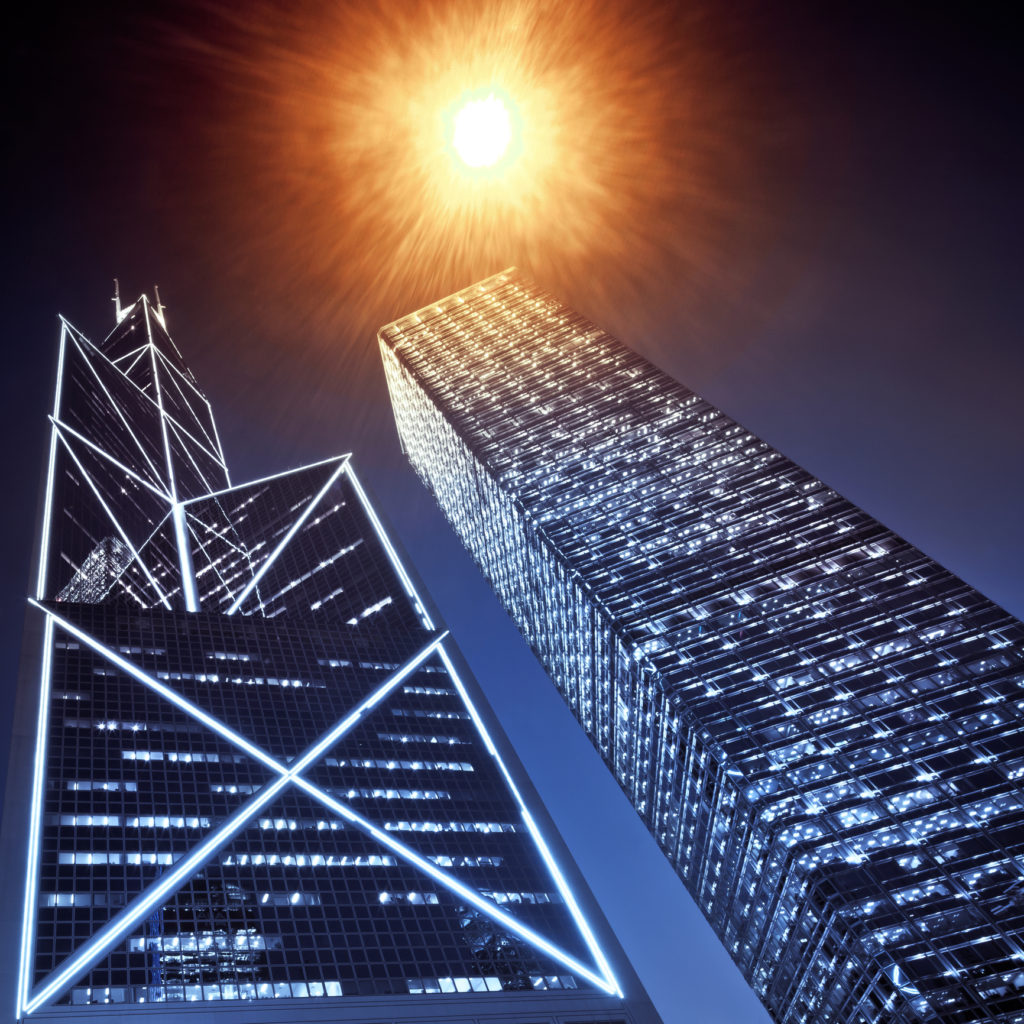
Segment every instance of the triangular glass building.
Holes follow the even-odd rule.
[[[381,347],[402,446],[723,943],[775,1019],[786,1024],[1021,1024],[1024,1015],[1024,625],[752,433],[512,269],[446,298],[380,330]]]
[[[143,297],[119,313],[115,331],[98,347],[63,323],[35,582],[29,615],[3,836],[8,892],[3,975],[15,1018],[101,1022],[115,1019],[217,1021],[445,1021],[655,1024],[657,1017],[563,850],[481,695],[428,610],[345,456],[242,485],[231,484],[208,401],[168,335],[161,308]]]

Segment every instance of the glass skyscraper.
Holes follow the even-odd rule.
[[[98,347],[63,323],[41,524],[38,569],[31,598],[3,834],[5,1019],[82,1020],[295,1021],[656,1024],[658,1018],[591,901],[476,686],[418,593],[345,455],[240,486],[231,483],[208,401],[167,332],[162,309],[143,298],[118,313],[115,331]]]
[[[775,1019],[786,1024],[1024,1022],[1024,625],[867,514],[605,332],[511,269],[387,326],[378,335],[399,432],[405,451],[729,952]]]

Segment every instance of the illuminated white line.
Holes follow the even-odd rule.
[[[144,343],[143,345],[126,353],[121,356],[110,360],[115,365],[116,365],[134,355],[137,359],[140,354],[144,353],[146,349],[146,345]],[[130,372],[126,370],[121,372]]]
[[[288,784],[298,781],[298,774],[310,766],[359,722],[361,718],[397,687],[437,649],[448,633],[439,634],[365,698],[343,719],[287,766],[269,755],[243,737],[57,614],[32,601],[34,605],[46,613],[51,632],[54,622],[108,660],[215,731],[277,773],[278,778],[245,803],[168,872],[164,874],[80,947],[32,997],[21,1002],[26,1014],[34,1012],[113,946],[160,902],[193,873]]]
[[[296,781],[298,775],[324,754],[348,732],[371,710],[386,697],[438,649],[448,633],[446,631],[437,635],[357,705],[348,716],[326,733],[297,760],[289,764],[288,773]]]
[[[316,799],[375,839],[380,843],[439,882],[509,930],[523,938],[537,948],[588,980],[607,993],[622,996],[617,984],[600,975],[480,894],[434,864],[360,815],[351,808],[330,796],[314,784],[298,776],[293,782]]]
[[[187,505],[212,498],[224,496],[308,470],[350,458],[348,454],[334,456],[320,461],[239,484],[208,494],[184,500],[182,504]]]
[[[196,527],[188,524],[188,518],[205,530],[207,530],[241,556],[247,558],[251,557],[247,549],[242,548],[228,537],[225,532],[213,525],[207,520],[201,517],[194,511],[186,509],[186,522],[192,535],[196,537],[199,549],[205,553],[205,549],[210,542],[209,538],[198,538]],[[235,527],[229,521],[229,526]],[[188,503],[181,503],[183,507]]]
[[[254,570],[252,554],[229,538],[226,533],[192,510],[185,507],[188,503],[182,503],[185,516],[185,526],[193,543],[194,565],[197,552],[207,563],[196,571],[196,580],[210,570],[215,573],[225,591],[225,596],[216,599],[220,604],[233,599],[234,593],[221,566],[217,564],[225,555],[214,558],[209,548],[215,539],[221,541],[238,557],[223,568],[228,572],[239,564],[237,559],[242,559],[247,563],[246,568],[250,575]],[[249,578],[244,569],[236,575],[241,575],[243,580]],[[225,514],[225,520],[230,528],[235,528]],[[215,505],[213,510],[224,514],[223,509]],[[210,591],[209,596],[213,597],[214,591]]]
[[[204,399],[210,419],[210,423],[213,430],[213,435],[220,457],[220,462],[224,469],[226,479],[229,485],[231,484],[230,475],[217,429],[216,422],[210,402],[204,398]]]
[[[145,354],[146,346],[144,346],[138,353],[129,366],[122,371],[128,377],[134,368],[143,357]],[[112,360],[116,365],[119,360]]]
[[[179,554],[182,588],[187,611],[196,612],[200,610],[200,604],[190,545],[185,525],[185,513],[181,503],[175,503],[172,508],[172,516]]]
[[[291,781],[287,775],[279,775],[240,807],[169,871],[161,875],[158,880],[99,930],[55,971],[46,982],[23,1005],[25,1015],[33,1013],[55,996],[112,947],[159,903],[196,871],[248,821],[265,806]]]
[[[181,423],[179,419],[173,414],[164,410],[164,417],[176,428],[177,432],[190,440],[202,451],[219,464],[219,456],[213,451]],[[161,402],[163,401],[161,393]]]
[[[189,380],[179,367],[175,366],[171,360],[161,351],[158,348],[158,354],[165,365],[201,399],[205,401],[205,397],[201,391],[193,381]],[[182,391],[182,396],[184,399],[184,394]],[[188,398],[184,400],[188,403]],[[167,340],[171,340],[169,336]]]
[[[43,806],[52,662],[53,636],[53,620],[47,615],[44,628],[41,672],[32,788],[22,933],[15,1013],[15,1019],[19,1018],[28,998],[30,983],[32,955],[35,936],[35,918],[40,836]]]
[[[102,496],[93,480],[78,458],[66,438],[61,435],[61,442],[74,462],[115,528],[131,551],[156,592],[161,602],[170,611],[171,606],[165,594],[160,587],[145,561],[144,561],[112,511]]]
[[[375,705],[422,664],[441,644],[448,632],[438,634],[369,695],[341,722],[331,730],[297,761],[287,767],[225,724],[190,701],[58,614],[30,598],[30,603],[41,610],[64,630],[74,636],[104,658],[226,739],[275,772],[282,773],[304,770],[315,757],[322,753],[357,723],[364,713]]]
[[[118,327],[121,323],[131,312],[137,303],[137,301],[126,307],[122,307],[116,315],[116,321],[115,325],[104,339],[104,341],[108,340],[117,330]]]
[[[183,452],[191,464],[204,488],[206,493],[210,492],[212,488],[206,474],[196,461],[189,446],[184,440],[184,436],[191,436],[179,429],[175,420],[168,415],[165,420],[170,426],[178,444],[176,450]],[[209,452],[201,445],[196,444],[204,453],[209,456],[215,465],[220,465],[216,456]]]
[[[156,536],[160,533],[168,519],[172,516],[172,512],[169,507],[168,511],[151,532],[143,543],[139,545],[140,554],[146,550]],[[176,590],[167,590],[168,597],[172,597]],[[163,563],[167,571],[173,572],[173,567],[167,567],[166,563]]]
[[[140,385],[135,381],[127,377],[124,372],[107,354],[80,331],[69,323],[68,326],[75,336],[76,343],[80,342],[88,347],[94,355],[92,357],[83,351],[85,358],[90,359],[94,356],[98,357],[120,376],[124,382],[134,388],[138,393],[142,397],[154,407],[154,411],[158,410],[159,406],[155,399]],[[152,340],[147,341],[142,347],[148,352]],[[116,332],[116,328],[103,341],[107,341]],[[151,340],[151,331],[148,336]]]
[[[326,752],[366,714],[412,673],[435,649],[439,650],[447,632],[438,635],[287,768],[237,733],[52,611],[41,609],[60,626],[113,663],[279,774],[277,790],[292,781],[320,802],[522,938],[610,994],[622,995],[602,956],[596,961],[607,973],[603,977],[486,898],[320,789],[299,775]],[[268,801],[262,801],[256,806],[244,805],[244,818],[240,810],[158,882],[83,946],[25,1007],[30,1014],[113,945],[164,896],[189,875]],[[548,854],[546,863],[557,871]]]
[[[60,627],[80,640],[107,660],[195,718],[214,731],[227,738],[253,757],[274,771],[283,770],[281,765],[272,757],[188,700],[88,634],[55,612],[30,599],[30,603],[39,608],[56,621]]]
[[[430,630],[435,627],[428,613],[400,559],[388,535],[359,482],[350,463],[346,467],[346,472],[352,484],[372,525],[405,589],[407,594],[414,603],[414,610],[419,613],[423,625]]]
[[[164,482],[159,470],[150,458],[143,445],[125,417],[118,402],[113,398],[92,362],[92,358],[82,347],[73,335],[72,340],[85,363],[104,392],[115,412],[144,459],[154,473],[154,479],[160,483]],[[152,398],[148,395],[133,381],[124,375],[120,369],[104,354],[72,327],[68,325],[74,333],[99,356],[132,387],[149,402],[155,405]]]
[[[367,713],[390,693],[436,649],[441,650],[447,631],[437,636],[298,759],[286,767],[227,726],[53,612],[43,609],[66,630],[110,661],[276,772],[305,790],[312,796],[499,922],[610,994],[621,994],[610,972],[604,978],[504,911],[491,901],[432,863],[299,775],[325,753]],[[33,1002],[32,1010],[49,997],[51,985],[46,995],[40,994]],[[139,917],[134,916],[124,925],[125,929],[132,927]],[[554,867],[546,848],[542,851],[550,868]],[[122,929],[109,941],[112,945],[123,933]],[[606,969],[604,957],[597,957],[596,962]],[[69,965],[77,971],[82,964]],[[146,911],[153,905],[147,902]]]
[[[492,741],[488,732],[443,645],[439,653],[490,754],[494,757],[519,808],[521,815],[587,946],[604,976],[603,989],[622,998],[622,992],[609,963],[573,894],[569,885],[548,848],[507,768]],[[347,473],[395,570],[427,627],[435,628],[428,613],[385,530],[349,464]]]
[[[102,447],[95,443],[60,419],[50,416],[50,421],[59,428],[61,434],[70,434],[99,455],[119,468],[127,475],[165,501],[170,501],[169,495],[161,490],[107,452]]]
[[[48,460],[47,477],[38,568],[36,586],[36,597],[41,599],[45,596],[48,570],[53,491],[54,486],[56,454],[58,439],[56,430],[52,427]],[[59,416],[62,393],[63,370],[67,332],[66,323],[62,326],[59,346],[53,416]]]
[[[613,989],[613,993],[621,998],[623,994],[612,969],[602,950],[565,877],[554,858],[540,830],[534,821],[519,790],[491,738],[459,675],[443,645],[438,652],[488,750],[495,759],[509,789],[518,805],[521,816],[589,950],[607,982]]]
[[[210,436],[203,423],[176,381],[173,376],[169,378],[198,427],[200,432],[206,440],[202,440],[178,422],[176,416],[168,414],[168,419],[179,434],[192,440],[198,448],[212,459],[217,465],[221,465],[221,459],[218,453],[214,451],[215,442]],[[172,365],[158,352],[166,367],[170,367]]]
[[[613,971],[562,873],[528,810],[522,805],[522,816],[549,870],[578,927],[606,982],[605,990],[623,999],[623,993]]]
[[[153,382],[156,394],[156,403],[159,410],[160,423],[168,480],[169,491],[174,502],[178,502],[177,489],[172,457],[168,438],[166,420],[167,415],[164,409],[155,353],[155,345],[153,341],[149,313],[148,301],[144,295],[142,298],[144,318],[149,342]]]
[[[171,496],[174,503],[173,507],[175,536],[178,553],[183,593],[187,610],[192,612],[199,611],[199,603],[187,534],[184,528],[184,513],[178,500],[177,485],[168,434],[167,423],[169,418],[164,406],[156,355],[157,351],[153,338],[148,299],[142,296],[143,310],[150,350],[153,380],[160,412],[160,423]]]
[[[324,496],[344,470],[347,463],[341,463],[313,499],[308,504],[274,550],[263,563],[254,576],[226,612],[227,616],[234,614],[249,595],[315,509]]]
[[[232,599],[234,595],[225,574],[207,549],[212,538],[200,535],[195,523],[216,537],[240,557],[246,561],[249,572],[253,572],[252,556],[249,551],[240,547],[227,537],[225,533],[192,512],[185,510],[185,525],[191,538],[197,541],[193,552],[197,551],[206,560],[206,565],[196,572],[196,580],[206,572],[212,570],[225,590],[225,598],[218,599],[221,604]]]
[[[167,328],[165,320],[162,313],[160,315],[160,322],[164,330],[164,334],[167,340],[181,361],[188,371],[188,373],[191,377],[191,370],[187,368],[187,364]],[[148,298],[144,295],[141,297],[148,303]]]

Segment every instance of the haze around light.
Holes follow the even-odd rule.
[[[567,0],[556,7],[537,0],[486,0],[471,4],[340,4],[317,8],[314,30],[267,0],[255,0],[259,16],[229,17],[216,32],[182,39],[178,53],[216,71],[225,100],[210,131],[217,195],[210,201],[227,230],[220,236],[239,267],[285,292],[310,272],[322,283],[316,318],[344,323],[355,336],[373,337],[381,321],[513,263],[554,285],[587,282],[592,312],[604,312],[612,330],[620,327],[615,312],[629,305],[632,326],[648,307],[630,298],[661,283],[666,294],[685,296],[722,287],[731,295],[747,270],[730,232],[741,222],[745,239],[762,230],[748,179],[759,165],[759,150],[748,138],[762,127],[735,110],[740,78],[724,75],[702,18],[653,8],[640,17],[626,0]],[[243,197],[236,187],[239,160],[249,169],[251,190]],[[267,262],[243,241],[254,230],[266,242]]]

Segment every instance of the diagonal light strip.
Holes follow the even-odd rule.
[[[201,517],[194,511],[186,509],[186,524],[196,540],[198,550],[205,554],[205,548],[212,542],[211,538],[199,536],[197,531],[201,527],[243,557],[251,557],[248,551],[227,537],[226,532],[214,526],[206,519]],[[229,520],[229,526],[233,529],[237,528]],[[184,509],[188,502],[180,503]]]
[[[124,360],[129,358],[134,355],[137,359],[139,355],[145,351],[147,345],[143,344],[143,345],[126,353],[123,355],[113,359],[111,361],[115,366]]]
[[[206,429],[205,425],[199,417],[193,405],[194,400],[190,400],[182,389],[179,381],[184,381],[200,400],[205,403],[206,399],[196,386],[186,379],[178,368],[174,366],[164,353],[157,347],[156,352],[162,363],[170,372],[169,378],[174,385],[183,402],[211,446],[209,449],[196,439],[207,452],[218,462],[222,462],[222,459],[213,453],[212,448],[215,444],[214,440]]]
[[[41,610],[59,625],[106,659],[237,746],[275,772],[287,771],[283,764],[173,689],[167,686],[60,615],[32,598],[28,602]],[[447,631],[437,635],[382,684],[390,689],[402,681],[428,657],[447,635]],[[375,691],[365,700],[370,701],[366,709],[361,703],[337,728],[344,726],[346,732],[365,711],[374,706],[386,693]]]
[[[321,489],[307,505],[275,549],[267,558],[247,585],[226,612],[227,615],[234,614],[249,595],[315,509],[324,496],[345,469],[347,463],[343,462],[335,470]]]
[[[137,350],[137,353],[129,366],[121,371],[127,376],[129,376],[134,368],[145,354],[147,346],[143,346],[141,349]],[[116,365],[120,360],[113,360],[112,362]]]
[[[621,997],[622,991],[608,962],[568,883],[556,862],[541,832],[534,821],[510,773],[493,742],[446,650],[442,645],[439,654],[489,752],[494,758],[519,808],[521,816],[589,950],[602,970],[605,980],[601,987]],[[431,618],[384,527],[349,464],[346,468],[347,474],[377,535],[422,621],[427,628],[435,628]]]
[[[182,424],[177,416],[165,410],[163,415],[181,435],[183,435],[193,442],[199,449],[209,456],[220,465],[220,460],[217,454],[213,451]],[[154,348],[159,356],[159,352]],[[189,411],[192,411],[189,406]]]
[[[622,995],[610,971],[599,974],[471,888],[322,790],[299,774],[317,760],[436,649],[440,649],[447,632],[440,634],[297,760],[287,767],[184,698],[52,611],[42,608],[60,625],[98,653],[221,734],[225,738],[298,786],[327,807],[442,884],[514,933],[610,994]],[[96,953],[94,959],[108,949],[153,906],[148,901],[146,907]],[[48,985],[46,993],[35,996],[29,1012],[51,997],[57,989]],[[216,851],[207,850],[205,841],[198,849],[205,849],[204,858]],[[153,899],[158,900],[170,890],[170,885]],[[596,961],[605,969],[607,963],[601,955]],[[189,868],[198,867],[189,854]],[[76,971],[83,967],[76,953]],[[179,880],[180,863],[175,869],[175,878]],[[80,952],[84,958],[87,950],[84,946]],[[72,968],[70,963],[61,973]],[[258,808],[249,812],[248,819]]]
[[[204,396],[204,400],[210,418],[210,422],[213,432],[213,436],[216,442],[216,446],[219,453],[220,462],[224,470],[225,477],[230,487],[231,483],[230,479],[230,475],[217,429],[216,422],[210,402]]]
[[[160,426],[164,451],[168,485],[172,499],[175,503],[178,501],[177,488],[168,436],[166,420],[167,415],[164,408],[156,362],[155,349],[149,316],[149,304],[143,295],[143,311],[150,353],[152,372],[152,382],[154,386],[156,395],[156,401],[159,411]]]
[[[155,310],[167,340],[173,349],[189,377],[197,384],[191,370],[188,366],[182,354],[167,329],[165,318],[161,310]],[[148,304],[148,296],[144,295],[140,298]]]
[[[87,339],[68,324],[71,329],[74,344],[89,369],[104,392],[122,424],[137,446],[142,456],[153,472],[155,480],[164,483],[163,478],[159,470],[150,458],[143,445],[123,414],[119,405],[115,400],[106,386],[88,354],[79,343],[79,339],[91,347],[126,383],[130,385],[152,404],[154,400],[144,392],[136,383],[126,376],[101,352]]]
[[[169,501],[169,495],[164,491],[158,488],[114,457],[99,445],[89,439],[62,420],[49,416],[50,421],[63,433],[71,435],[102,457],[116,466],[137,482],[165,501]]]
[[[347,805],[340,802],[306,779],[298,777],[292,781],[311,796],[400,856],[444,885],[505,927],[610,994],[622,995],[617,985],[606,976],[599,974],[482,895],[364,818]]]
[[[610,994],[622,995],[607,962],[543,839],[458,677],[442,646],[439,652],[471,715],[489,752],[494,756],[519,806],[522,817],[601,971],[600,975],[434,864],[307,780],[297,775],[356,723],[351,716],[337,726],[340,731],[319,750],[312,749],[304,755],[305,765],[294,764],[287,769],[257,747],[224,726],[221,734],[279,774],[279,782],[289,772],[293,782],[323,804],[517,934]],[[340,473],[347,470],[359,498],[403,585],[425,624],[431,625],[429,616],[383,527],[346,460],[336,471],[308,506],[232,607],[229,614],[238,608],[311,513]],[[213,729],[216,720],[170,690],[166,696]],[[108,651],[108,656],[131,674],[160,692],[166,689],[125,660]],[[103,654],[104,648],[79,631],[79,637]],[[264,481],[256,481],[216,493],[226,494]],[[295,473],[300,469],[265,478],[270,480]],[[199,501],[214,495],[202,495],[187,502]],[[381,693],[370,707],[387,694]]]
[[[176,453],[184,453],[202,484],[204,489],[203,497],[213,489],[205,473],[200,467],[195,458],[190,447],[183,434],[191,439],[191,435],[179,429],[176,422],[171,416],[167,416],[165,421],[169,423],[177,443],[174,448]],[[209,456],[215,465],[220,469],[220,463],[216,456],[209,452],[202,446],[198,446],[203,453]]]
[[[434,624],[401,561],[390,539],[349,462],[346,466],[346,473],[360,500],[364,511],[370,520],[379,539],[384,548],[393,567],[414,606],[414,610],[419,614],[422,624],[429,629],[434,629]]]
[[[253,757],[274,771],[280,770],[281,766],[278,761],[236,733],[213,716],[209,714],[117,653],[38,601],[29,598],[30,603],[55,620],[65,631],[69,632],[103,657],[145,685],[190,714],[205,725],[227,738]]]
[[[459,693],[488,750],[494,758],[518,806],[522,818],[562,898],[609,986],[605,990],[620,997],[622,993],[610,964],[579,905],[569,884],[558,865],[511,775],[490,736],[460,677],[444,646],[439,649],[439,655]]]
[[[348,454],[334,456],[320,461],[252,480],[203,495],[184,500],[183,504],[187,505],[213,498],[219,498],[279,479],[350,458]]]
[[[22,1003],[26,1014],[34,1012],[108,951],[158,903],[198,869],[289,783],[299,781],[298,775],[317,760],[414,671],[439,647],[447,632],[437,635],[300,756],[286,766],[233,730],[54,612],[30,598],[31,603],[46,614],[49,622],[55,623],[106,659],[185,711],[277,773],[278,778],[252,797],[169,871],[165,873],[95,934],[62,965],[43,987]]]
[[[175,366],[163,351],[158,348],[158,354],[164,363],[180,380],[185,382],[190,389],[201,399],[205,401],[205,397],[198,387],[196,383],[188,378],[179,367]],[[168,338],[173,346],[173,341],[168,334]],[[184,399],[184,394],[182,391],[182,396]],[[182,362],[184,366],[183,358]]]
[[[269,783],[240,807],[169,871],[164,873],[135,900],[102,927],[52,974],[45,984],[22,1003],[24,1015],[29,1015],[56,996],[78,976],[120,941],[138,922],[149,914],[175,887],[179,886],[226,843],[256,814],[277,796],[292,780],[285,773]]]
[[[176,544],[178,550],[182,592],[189,612],[198,611],[199,606],[190,546],[184,524],[184,513],[179,501],[174,465],[168,434],[168,415],[165,409],[156,356],[157,351],[153,338],[148,300],[142,296],[143,312],[151,357],[152,377],[160,413],[160,422],[170,493],[173,503],[173,519]]]
[[[157,594],[162,604],[170,611],[171,606],[165,594],[161,589],[152,573],[124,530],[111,509],[103,498],[91,477],[80,461],[67,439],[61,436],[61,441],[95,496],[107,514],[110,520],[139,563]]]
[[[223,556],[216,558],[207,550],[212,542],[212,538],[208,536],[200,536],[199,527],[211,534],[248,563],[249,572],[253,571],[252,554],[247,550],[240,547],[227,537],[224,532],[211,525],[208,520],[199,518],[194,512],[185,510],[185,524],[190,540],[194,541],[193,550],[193,567],[195,563],[195,553],[205,559],[205,564],[194,573],[198,588],[198,579],[209,571],[213,571],[226,593],[224,600],[230,600],[233,595],[228,581],[218,563]],[[206,592],[211,598],[218,588]],[[197,601],[201,599],[197,589]],[[184,510],[186,502],[180,505]]]

